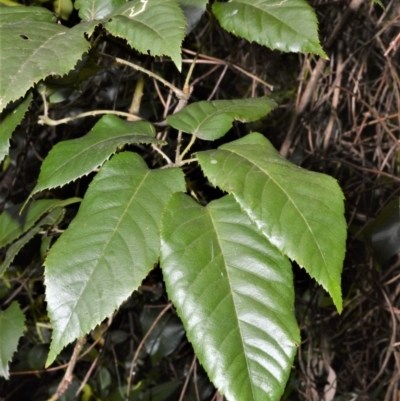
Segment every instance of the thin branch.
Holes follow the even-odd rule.
[[[164,158],[168,164],[169,165],[174,165],[174,164],[168,156],[159,148],[155,145],[153,143],[152,148]]]
[[[100,55],[110,58],[116,61],[117,63],[131,67],[131,68],[144,73],[145,74],[159,81],[172,90],[176,95],[179,99],[186,99],[188,98],[186,93],[178,88],[177,87],[158,75],[149,70],[142,67],[136,64],[129,62],[128,61],[121,58],[112,56],[104,53],[99,52]]]
[[[38,121],[39,124],[44,125],[54,126],[67,123],[78,119],[90,116],[94,116],[104,114],[111,114],[123,117],[127,117],[128,121],[139,121],[143,119],[131,113],[113,110],[95,110],[93,111],[85,112],[74,116],[68,117],[58,120],[54,120],[45,115],[39,116]]]
[[[179,165],[182,162],[183,158],[189,151],[196,140],[196,137],[193,133],[191,139],[187,146],[181,154],[179,158]]]
[[[156,326],[163,315],[173,306],[170,302],[160,313],[154,321],[145,335],[141,341],[136,351],[132,360],[129,372],[126,395],[126,401],[127,399],[128,401],[130,392],[133,373],[137,358],[147,339],[150,335]]]

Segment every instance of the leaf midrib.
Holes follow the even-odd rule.
[[[76,302],[69,315],[68,320],[65,325],[63,330],[59,333],[59,338],[62,338],[71,320],[72,316],[73,316],[81,298],[86,289],[89,282],[92,276],[98,267],[99,262],[102,258],[111,241],[117,230],[128,210],[130,206],[134,200],[137,194],[151,172],[150,170],[147,170],[140,183],[137,187],[134,193],[133,193],[129,202],[127,202],[126,207],[114,229],[109,237],[108,241],[105,243],[100,255],[98,256],[97,260],[92,269],[92,270],[81,291],[79,297],[77,297]]]
[[[249,159],[234,149],[230,148],[228,151],[242,158],[249,163],[255,166],[269,178],[284,194],[293,206],[297,211],[302,220],[303,220],[312,236],[314,242],[320,254],[322,259],[328,275],[331,282],[331,278],[329,272],[328,266],[324,255],[318,242],[313,231],[310,226],[307,220],[303,214],[299,209],[296,204],[291,197],[283,187],[276,181],[272,175],[268,174],[268,172],[263,169],[257,162]]]

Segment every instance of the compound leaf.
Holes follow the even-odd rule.
[[[99,120],[88,134],[81,138],[60,142],[52,148],[42,165],[37,184],[33,190],[30,196],[42,190],[64,185],[92,172],[96,168],[103,164],[118,148],[126,144],[139,144],[162,143],[164,142],[155,139],[155,129],[151,124],[143,121],[129,122],[121,119],[113,115],[105,115]]]
[[[125,0],[77,0],[74,6],[79,12],[79,17],[85,21],[100,20],[106,17],[118,7],[125,3]]]
[[[182,10],[175,1],[167,0],[135,0],[129,2],[115,10],[107,19],[105,27],[111,34],[126,39],[129,45],[140,52],[145,54],[149,53],[154,56],[158,56],[165,55],[170,57],[177,67],[181,72],[181,44],[185,35],[186,23],[184,15]]]
[[[196,153],[197,157],[206,175],[213,184],[234,195],[241,207],[256,224],[262,233],[282,252],[301,266],[329,292],[338,310],[342,310],[340,279],[345,252],[346,226],[344,215],[343,195],[336,181],[332,177],[302,169],[283,158],[261,134],[254,133],[213,150]]]
[[[9,149],[9,141],[15,129],[21,122],[23,118],[29,107],[32,100],[32,96],[30,93],[25,100],[12,111],[7,114],[0,122],[0,163],[8,153]]]
[[[8,380],[9,376],[9,371],[8,364],[17,348],[19,340],[23,333],[25,317],[21,309],[15,300],[5,311],[0,311],[0,376],[4,377]]]
[[[265,97],[261,98],[256,98],[231,100],[202,101],[191,104],[175,114],[168,116],[167,121],[173,127],[184,132],[193,134],[197,137],[206,140],[214,140],[223,136],[228,132],[232,125],[233,120],[244,122],[256,121],[269,113],[272,109],[276,107],[276,103],[268,98]]]
[[[317,19],[315,13],[309,4],[304,0],[262,0],[258,1],[250,0],[233,0],[225,3],[215,2],[212,8],[215,15],[224,29],[240,37],[253,41],[270,48],[288,52],[311,52],[325,58],[327,57],[319,42],[318,35]]]
[[[279,399],[284,390],[299,340],[299,331],[294,314],[294,291],[291,264],[256,228],[231,195],[226,196],[203,207],[184,194],[174,194],[166,207],[161,227],[161,265],[169,296],[175,305],[199,360],[218,389],[229,401],[271,401]]]
[[[53,326],[52,340],[47,365],[51,364],[57,355],[68,343],[86,334],[119,307],[138,286],[157,261],[160,247],[159,228],[162,213],[165,205],[172,193],[186,190],[182,170],[175,168],[151,171],[138,154],[123,151],[104,164],[90,185],[76,217],[51,249],[45,262],[45,282],[49,316]]]
[[[4,109],[9,102],[24,96],[28,89],[40,80],[50,75],[64,75],[72,69],[85,51],[89,49],[90,44],[84,37],[84,32],[89,32],[96,26],[95,22],[80,24],[71,29],[60,25],[47,22],[31,20],[24,20],[0,26],[0,37],[7,38],[0,47],[0,111]]]

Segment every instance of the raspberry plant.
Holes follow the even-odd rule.
[[[20,250],[32,237],[62,224],[67,206],[81,201],[78,214],[50,248],[45,259],[45,292],[52,335],[47,365],[51,365],[65,346],[88,333],[120,307],[158,262],[162,270],[168,295],[181,319],[198,358],[214,384],[229,401],[278,400],[284,391],[300,336],[294,313],[294,292],[291,260],[295,261],[329,292],[338,311],[342,310],[340,279],[345,250],[346,228],[342,193],[334,178],[298,167],[281,156],[264,135],[254,132],[232,141],[191,154],[192,145],[201,141],[222,141],[235,120],[250,122],[266,116],[277,104],[269,97],[191,102],[191,68],[181,89],[147,66],[140,53],[171,60],[182,71],[181,45],[185,37],[205,12],[231,34],[283,52],[310,52],[326,58],[318,40],[316,15],[305,0],[235,0],[210,4],[203,0],[77,0],[74,5],[82,21],[69,28],[57,22],[58,17],[41,7],[0,7],[0,14],[0,57],[0,108],[3,112],[0,137],[0,158],[7,160],[11,135],[24,118],[34,98],[43,100],[43,108],[35,124],[56,126],[90,116],[101,115],[90,131],[56,144],[44,160],[36,185],[24,204],[10,205],[0,216],[0,245],[8,248],[0,270],[4,274]],[[131,110],[90,110],[77,115],[68,113],[61,119],[51,119],[52,97],[63,89],[89,81],[105,68],[105,59],[117,68],[128,68],[148,76],[170,89],[176,103],[162,123],[140,117],[140,98],[143,92],[143,80],[138,79]],[[8,363],[23,331],[24,315],[16,302],[0,315],[0,348],[1,374],[8,378]],[[211,185],[221,188],[225,195],[204,205],[185,183],[185,167],[198,163]],[[83,198],[51,199],[52,191],[96,171]],[[158,166],[150,168],[142,156],[127,145],[145,145],[148,152],[163,156]],[[134,50],[130,57],[123,58],[112,46],[121,38]],[[163,130],[169,135],[156,135]]]

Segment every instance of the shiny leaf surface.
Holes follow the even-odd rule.
[[[280,1],[272,0],[262,0],[258,1],[248,0],[234,0],[227,2],[215,2],[212,7],[214,13],[223,28],[232,33],[247,40],[256,42],[267,47],[287,52],[308,52],[316,54],[326,58],[326,55],[320,45],[318,37],[317,20],[315,13],[309,4],[304,0],[284,0]]]
[[[294,291],[291,264],[256,228],[231,195],[212,202],[205,209],[185,194],[174,194],[167,205],[162,222],[161,265],[168,292],[186,329],[188,338],[192,344],[200,361],[219,390],[230,401],[270,401],[279,399],[284,390],[299,339],[299,332],[294,315]]]
[[[203,101],[191,104],[175,114],[168,116],[167,120],[170,125],[176,129],[188,133],[192,133],[199,138],[206,140],[215,140],[225,135],[231,127],[234,120],[245,122],[255,121],[267,115],[277,105],[274,101],[268,98],[251,98],[249,99],[227,100]]]
[[[344,218],[344,210],[343,195],[336,181],[332,177],[302,169],[286,160],[276,151],[268,140],[260,134],[254,133],[213,150],[197,153],[197,158],[206,175],[213,184],[234,195],[241,207],[256,224],[262,233],[284,254],[299,264],[329,292],[338,310],[342,311],[342,304],[340,280],[345,251],[346,229],[346,222]]]
[[[100,20],[106,17],[118,7],[125,3],[125,0],[76,0],[74,6],[79,12],[79,16],[82,20],[87,21],[96,20]]]
[[[51,364],[59,352],[69,343],[87,333],[119,307],[140,284],[142,280],[158,260],[160,247],[159,226],[164,206],[173,192],[185,190],[183,175],[180,169],[173,168],[151,171],[138,154],[125,152],[114,156],[111,160],[105,163],[90,185],[76,217],[51,249],[45,263],[45,282],[49,316],[53,326],[52,340],[47,365]]]

